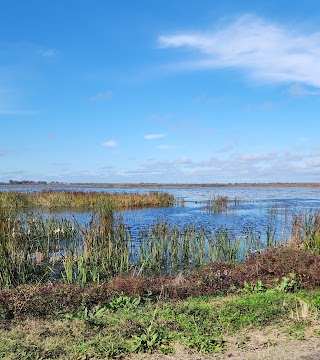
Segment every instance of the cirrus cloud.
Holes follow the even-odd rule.
[[[114,95],[112,91],[104,91],[106,92],[101,92],[89,97],[89,100],[93,102],[97,101],[110,100],[114,97]]]
[[[150,140],[166,137],[167,135],[165,134],[146,134],[148,135],[144,135],[144,138],[148,140]]]
[[[177,68],[188,69],[197,69],[236,68],[244,70],[252,77],[266,82],[287,83],[298,83],[313,87],[320,88],[320,64],[318,60],[320,56],[320,32],[305,34],[284,26],[269,22],[253,15],[244,15],[234,22],[211,32],[187,32],[169,35],[163,35],[158,38],[159,46],[163,48],[189,48],[195,51],[196,58],[177,64]]]
[[[117,142],[114,140],[109,140],[103,143],[103,146],[108,147],[114,147],[118,146]]]

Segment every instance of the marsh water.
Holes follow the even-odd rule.
[[[130,230],[132,238],[137,239],[140,230],[144,230],[158,222],[167,221],[169,225],[184,228],[190,223],[199,228],[205,228],[210,231],[216,231],[220,229],[226,229],[235,236],[242,235],[252,232],[261,236],[262,241],[266,236],[266,230],[272,228],[276,239],[283,240],[290,236],[290,227],[293,216],[298,213],[320,210],[320,188],[316,187],[298,186],[291,187],[287,186],[252,186],[226,186],[198,187],[182,186],[145,188],[141,187],[101,187],[79,186],[75,187],[69,186],[58,186],[59,190],[94,191],[109,192],[135,192],[144,193],[152,191],[164,191],[174,195],[177,200],[177,206],[162,208],[156,208],[125,211],[116,214],[116,216],[121,217]],[[226,211],[215,212],[207,204],[208,200],[216,200],[219,196],[228,198],[228,205]],[[78,213],[73,215],[79,222],[86,222],[92,214],[88,213]],[[2,191],[10,190],[31,191],[28,187],[12,188],[3,187]],[[34,191],[39,191],[48,188],[36,187]],[[64,213],[59,216],[70,216],[70,213]]]

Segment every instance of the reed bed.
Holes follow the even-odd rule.
[[[148,272],[160,274],[173,274],[179,272],[187,272],[211,263],[216,261],[239,262],[249,258],[253,249],[257,249],[261,248],[260,237],[252,231],[242,236],[236,236],[231,232],[226,229],[218,229],[214,232],[204,228],[198,228],[192,224],[188,225],[185,229],[181,229],[176,226],[171,226],[165,221],[157,223],[145,231],[141,231],[139,235],[140,248],[138,265]]]
[[[187,273],[203,266],[219,261],[232,263],[244,261],[268,249],[276,248],[280,242],[272,228],[272,222],[266,230],[266,241],[261,241],[262,235],[250,230],[240,236],[235,236],[232,232],[222,228],[211,231],[205,228],[198,228],[191,224],[182,229],[171,225],[166,220],[160,221],[139,233],[138,239],[132,239],[130,231],[119,214],[115,215],[114,202],[106,203],[94,212],[88,222],[78,223],[74,217],[64,218],[39,211],[28,211],[24,213],[0,208],[0,288],[13,287],[26,283],[59,282],[84,285],[90,282],[98,283],[122,274],[143,274],[150,275],[173,274],[180,272]],[[316,253],[320,254],[320,212],[310,211],[292,215],[291,236],[287,242]]]
[[[309,210],[309,211],[294,214],[292,224],[292,231],[291,242],[299,244],[303,244],[304,247],[317,253],[320,254],[320,211]]]
[[[29,208],[44,209],[53,209],[62,208],[88,210],[96,210],[105,205],[112,203],[114,210],[125,210],[148,207],[162,207],[173,206],[175,202],[174,196],[166,192],[151,192],[143,194],[137,192],[133,193],[125,193],[90,192],[78,191],[52,190],[46,190],[44,191],[24,193],[14,191],[0,192],[0,208],[11,209],[16,210]]]
[[[215,197],[212,199],[207,200],[206,203],[205,211],[211,213],[219,214],[228,212],[228,198],[227,196],[223,196],[217,195],[219,196]],[[236,199],[235,202],[236,204]]]

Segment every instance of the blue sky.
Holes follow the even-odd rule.
[[[224,0],[219,1],[205,0],[53,0],[2,1],[0,18],[0,181],[24,179],[71,182],[164,182],[169,183],[298,182],[319,181],[320,169],[320,4],[318,0]]]

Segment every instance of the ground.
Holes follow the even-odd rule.
[[[224,360],[228,359],[235,360],[320,360],[320,337],[315,332],[319,331],[319,328],[312,326],[304,334],[304,339],[302,340],[291,338],[280,329],[273,327],[268,327],[262,330],[245,331],[235,336],[230,337],[226,339],[227,350],[223,354],[207,355],[201,355],[192,353],[187,349],[180,346],[176,347],[175,352],[173,355],[139,354],[126,358],[132,360]],[[296,338],[300,335],[295,334]]]

